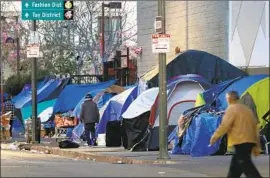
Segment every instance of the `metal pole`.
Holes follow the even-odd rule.
[[[186,50],[188,50],[189,46],[188,42],[189,44],[189,39],[188,41],[189,37],[189,33],[188,35],[189,31],[188,22],[188,0],[186,0]]]
[[[160,53],[159,56],[159,159],[169,159],[168,150],[168,145],[167,140],[168,134],[167,113],[167,92],[166,71],[166,53]],[[162,34],[165,34],[165,0],[161,0],[159,1],[158,2],[158,15],[163,17],[162,18]]]
[[[102,4],[102,14],[101,25],[102,37],[101,41],[102,45],[101,43],[102,49],[102,56],[103,72],[103,80],[106,81],[105,66],[104,60],[105,56],[105,36],[104,38],[105,34],[105,26],[104,17],[105,19],[104,15],[105,16],[104,8],[105,6],[103,2]]]
[[[4,93],[3,89],[4,91],[3,76],[3,66],[4,62],[3,64],[2,51],[2,5],[1,0],[0,1],[0,62],[1,72],[0,70],[1,74],[0,72],[1,82],[1,114],[3,114],[4,108],[3,103],[4,105]]]
[[[20,81],[20,47],[19,34],[20,33],[16,32],[17,36],[16,40],[17,44],[17,76]],[[18,18],[20,17],[16,16],[16,26],[18,23]]]
[[[40,133],[38,133],[38,129],[37,126],[38,122],[37,115],[37,91],[36,80],[37,62],[37,58],[32,58],[32,142],[35,143],[40,143]],[[35,19],[32,23],[32,30],[35,31],[36,31],[36,21]]]
[[[130,61],[129,56],[129,47],[127,47],[127,67],[126,71],[127,69],[126,78],[126,85],[128,86],[130,81],[129,80],[129,59]]]

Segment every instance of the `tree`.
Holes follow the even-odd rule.
[[[99,16],[101,16],[101,2],[95,1],[74,1],[75,9],[75,16],[73,21],[37,21],[37,30],[40,35],[41,50],[43,54],[43,57],[38,59],[38,63],[39,69],[48,69],[53,74],[64,74],[66,71],[69,74],[74,74],[76,67],[76,57],[79,56],[83,61],[83,67],[85,71],[90,71],[86,67],[93,65],[96,74],[100,74],[100,67],[102,63],[100,55],[100,41],[101,39],[99,25],[100,25]],[[106,59],[111,58],[114,51],[120,48],[122,44],[129,40],[136,40],[136,25],[135,21],[129,21],[128,17],[132,10],[135,9],[130,8],[127,2],[122,2],[122,10],[109,10],[107,7],[105,15],[110,17],[119,16],[121,17],[121,21],[114,20],[106,21],[105,25],[111,24],[110,25],[111,32],[106,34]],[[31,23],[28,21],[21,21],[20,26],[21,30],[20,35],[22,46],[26,46],[28,43],[28,36],[30,35]],[[21,64],[23,73],[27,73],[31,68],[30,61],[25,58]],[[60,67],[63,63],[65,67]],[[24,50],[24,56],[26,55]]]
[[[62,56],[65,52],[69,52],[71,51],[75,53],[74,59],[75,61],[76,56],[80,56],[84,61],[90,61],[95,66],[96,70],[102,62],[100,56],[100,41],[101,39],[99,25],[100,25],[99,16],[101,16],[101,3],[97,1],[75,1],[75,10],[76,8],[74,19],[73,21],[51,21],[43,22],[38,25],[39,31],[43,35],[42,42],[42,46],[44,57],[44,65],[51,65],[56,62],[53,61],[60,58],[55,56]],[[127,17],[129,13],[126,2],[122,2],[122,10],[116,10],[112,12],[107,11],[106,16],[118,16],[122,19],[110,20],[111,28],[111,32],[106,35],[106,49],[105,53],[107,59],[113,56],[110,55],[116,50],[120,48],[121,44],[126,41],[132,39],[136,36],[136,32],[131,33],[130,31],[135,28],[136,24],[130,25],[127,21]],[[96,71],[96,73],[100,73],[100,71]]]

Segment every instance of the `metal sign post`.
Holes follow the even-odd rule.
[[[37,88],[36,83],[37,83],[36,79],[37,67],[37,59],[38,58],[34,57],[32,59],[32,142],[35,143],[40,143],[40,133],[38,133],[37,124],[38,123],[37,118]],[[32,30],[35,31],[36,31],[36,21],[35,19],[32,23]]]
[[[47,1],[49,0],[22,0],[22,15],[21,13],[22,20],[32,20],[32,31],[30,37],[30,44],[27,48],[27,57],[32,59],[32,143],[40,143],[40,123],[37,117],[37,83],[36,79],[37,67],[37,58],[42,56],[39,50],[39,39],[36,30],[37,29],[36,20],[73,20],[74,12],[73,1],[53,0]]]
[[[165,46],[165,51],[160,51],[164,53],[159,53],[159,159],[169,159],[168,150],[168,144],[167,140],[168,134],[167,110],[167,93],[166,64],[166,46]],[[162,17],[162,34],[165,34],[165,0],[161,0],[159,1],[158,2],[158,15]],[[163,50],[164,50],[164,49],[160,49]]]

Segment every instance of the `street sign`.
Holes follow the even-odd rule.
[[[37,31],[30,31],[29,44],[31,45],[35,44],[39,44],[39,35]]]
[[[155,53],[166,53],[170,52],[170,35],[168,34],[153,34],[152,37],[152,52]]]
[[[73,20],[74,13],[73,10],[73,1],[59,0],[22,0],[22,20]]]
[[[157,16],[155,19],[155,25],[154,23],[155,32],[158,33],[162,33],[162,17],[161,16]]]
[[[27,58],[36,58],[40,57],[40,52],[39,47],[40,49],[39,45],[27,45]]]

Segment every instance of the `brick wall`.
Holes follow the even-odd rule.
[[[183,51],[187,49],[193,49],[202,50],[218,56],[224,59],[228,59],[228,21],[229,3],[226,1],[174,1],[166,1],[166,33],[171,34],[171,46],[170,53],[167,54],[167,58],[173,56],[177,45]],[[152,54],[151,43],[151,35],[154,31],[154,20],[157,15],[157,1],[138,1],[137,8],[138,32],[138,45],[143,47],[143,53],[140,60],[138,60],[138,75],[141,76],[157,64],[157,56]]]

